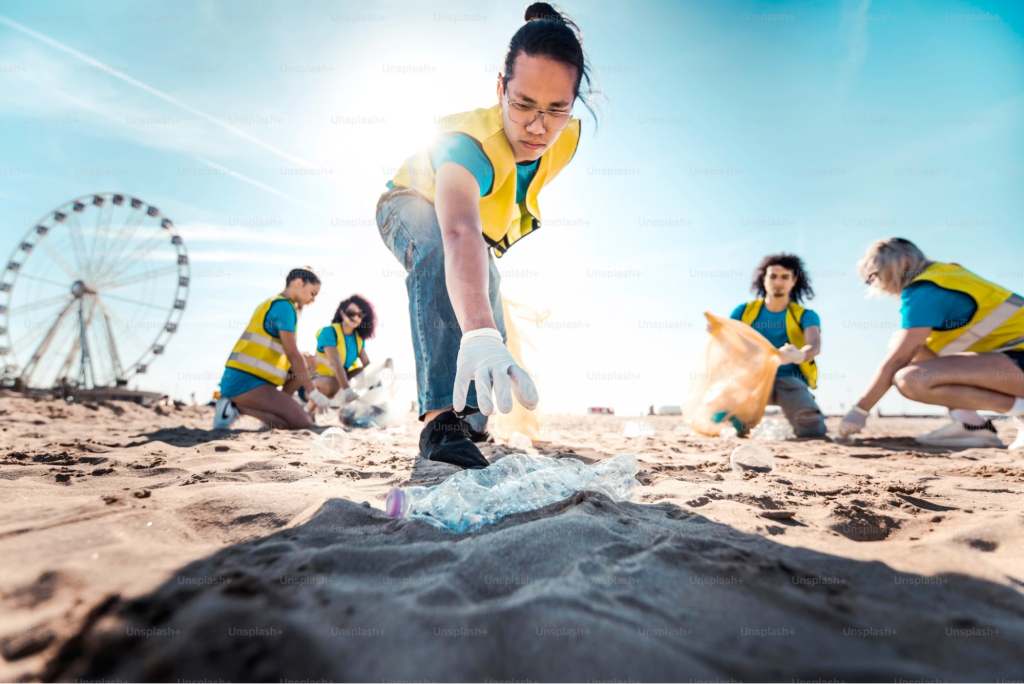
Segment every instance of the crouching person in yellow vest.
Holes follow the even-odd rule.
[[[783,362],[777,371],[769,403],[779,406],[798,438],[822,438],[826,433],[824,418],[810,390],[817,387],[818,369],[815,359],[821,348],[820,319],[817,313],[800,305],[804,298],[810,298],[814,295],[809,276],[801,259],[796,255],[782,253],[765,256],[755,271],[751,289],[758,297],[754,300],[736,307],[730,317],[742,321],[759,332],[780,350]]]
[[[320,329],[316,332],[317,348],[314,364],[314,384],[326,397],[333,398],[340,395],[341,403],[346,404],[358,397],[351,385],[353,379],[361,376],[371,363],[365,347],[365,340],[374,337],[376,325],[376,314],[370,302],[360,295],[352,295],[341,302],[337,308],[330,325]],[[316,407],[310,406],[310,411]]]
[[[978,409],[1013,415],[1018,434],[1010,449],[1024,448],[1024,297],[976,275],[959,264],[930,261],[914,243],[899,237],[873,243],[857,266],[866,284],[877,292],[901,297],[902,328],[865,394],[856,403],[840,425],[840,436],[852,435],[864,428],[868,414],[893,384],[907,398],[924,403],[948,407],[951,411],[951,423],[916,439],[923,444],[953,447],[1003,447],[993,423],[977,415]]]
[[[320,288],[320,280],[309,267],[292,269],[287,275],[285,290],[257,306],[249,322],[230,353],[220,385],[221,396],[215,406],[214,429],[227,429],[241,414],[256,417],[271,428],[301,429],[314,427],[309,416],[292,396],[296,389],[303,387],[310,399],[326,408],[329,400],[315,388],[303,358],[297,347],[295,334],[298,317],[303,307],[314,302]]]
[[[408,159],[399,169],[378,203],[376,218],[382,239],[405,269],[416,367],[420,418],[426,422],[420,436],[420,457],[468,468],[483,468],[489,464],[473,442],[486,438],[486,432],[473,430],[464,416],[473,413],[511,412],[514,396],[525,408],[534,409],[539,399],[533,381],[506,349],[499,288],[500,278],[489,249],[499,258],[519,240],[541,229],[540,192],[572,161],[580,139],[581,122],[571,116],[583,82],[589,88],[589,74],[576,25],[546,3],[535,3],[526,8],[525,23],[512,37],[497,84],[495,105],[442,118],[438,137],[432,145]]]

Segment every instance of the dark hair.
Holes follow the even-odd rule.
[[[765,297],[767,293],[764,284],[764,280],[769,266],[780,266],[793,272],[796,281],[790,295],[792,300],[799,303],[805,298],[813,299],[814,293],[809,276],[800,257],[787,253],[780,253],[765,256],[755,270],[750,290],[760,297]]]
[[[313,272],[312,267],[306,266],[292,269],[286,276],[286,286],[296,279],[301,279],[304,284],[320,284],[321,282],[319,277]]]
[[[371,303],[360,295],[354,294],[343,300],[338,306],[331,323],[338,323],[342,322],[342,313],[350,304],[355,303],[363,313],[363,317],[359,325],[356,330],[364,340],[372,338],[375,334],[376,318],[374,309]]]
[[[546,2],[534,2],[527,7],[524,14],[525,24],[518,29],[511,39],[504,64],[503,86],[507,88],[508,81],[513,78],[515,61],[521,52],[531,56],[545,56],[577,68],[577,73],[574,96],[581,99],[596,121],[596,115],[589,101],[589,97],[592,93],[591,70],[582,48],[582,33],[576,23]],[[581,95],[580,88],[585,81],[585,93]]]

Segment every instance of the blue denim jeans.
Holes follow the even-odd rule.
[[[808,386],[802,378],[792,377],[775,377],[773,389],[769,404],[778,405],[792,427],[797,437],[822,437],[827,433],[824,418]]]
[[[452,406],[457,359],[462,333],[447,292],[445,277],[445,260],[440,228],[433,204],[413,190],[397,188],[383,193],[377,205],[376,220],[383,241],[405,269],[411,329],[415,359],[420,419],[428,411]],[[500,294],[500,276],[495,266],[493,256],[489,254],[489,297],[495,322],[504,340],[506,336]],[[467,414],[477,407],[475,387],[471,384],[467,398]]]

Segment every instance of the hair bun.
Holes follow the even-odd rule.
[[[528,22],[537,19],[550,19],[565,23],[565,19],[561,13],[548,3],[544,2],[534,2],[527,7],[524,14],[524,20]]]

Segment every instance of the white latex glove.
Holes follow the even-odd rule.
[[[453,407],[457,412],[465,409],[470,381],[475,383],[479,411],[487,416],[495,412],[492,397],[492,388],[497,401],[497,407],[500,412],[507,413],[513,409],[513,396],[527,409],[534,409],[538,402],[537,390],[529,375],[518,366],[503,342],[499,332],[492,328],[483,328],[466,332],[462,337],[457,359],[456,377],[453,392]]]
[[[349,403],[357,399],[359,395],[350,387],[341,391],[338,396],[340,402],[344,405]]]
[[[315,404],[318,412],[322,413],[328,409],[330,404],[330,399],[317,389],[314,389],[308,396],[309,400]]]
[[[842,420],[838,429],[838,433],[840,437],[845,438],[859,432],[865,427],[868,414],[868,412],[855,405],[850,410]]]
[[[797,364],[802,363],[805,359],[805,352],[790,343],[788,343],[779,348],[779,353],[784,364]]]

